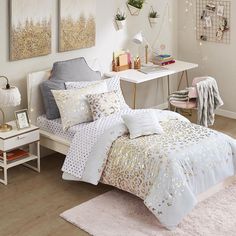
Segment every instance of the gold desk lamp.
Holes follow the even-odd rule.
[[[17,87],[12,87],[10,86],[8,78],[5,76],[0,76],[0,79],[5,79],[6,81],[6,85],[4,88],[0,88],[0,112],[2,113],[3,121],[1,125],[0,123],[0,132],[7,132],[12,130],[12,126],[6,124],[5,120],[5,116],[4,112],[2,108],[9,107],[14,107],[20,105],[21,101],[21,95]]]

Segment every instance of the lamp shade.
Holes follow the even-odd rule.
[[[0,107],[14,107],[20,105],[21,101],[21,95],[17,87],[11,87],[8,89],[4,88],[0,88]]]
[[[133,37],[133,42],[137,44],[142,44],[144,40],[142,33],[143,32],[140,32]]]

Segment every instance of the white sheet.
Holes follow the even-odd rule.
[[[69,141],[73,141],[72,140],[77,131],[77,128],[75,127],[73,127],[67,131],[63,131],[63,127],[61,121],[61,119],[49,120],[46,117],[46,115],[42,115],[37,118],[37,125],[40,129],[48,132],[52,134],[56,135]]]

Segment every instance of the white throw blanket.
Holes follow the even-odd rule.
[[[198,101],[198,124],[206,127],[211,126],[214,124],[215,118],[215,110],[217,109],[224,104],[220,96],[216,80],[215,79],[211,77],[207,77],[206,80],[197,83]]]

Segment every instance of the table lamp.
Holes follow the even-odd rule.
[[[153,66],[153,63],[149,62],[148,63],[148,59],[149,55],[148,57],[149,44],[145,37],[143,36],[142,32],[140,32],[138,33],[134,36],[132,41],[136,44],[140,45],[144,43],[144,42],[146,43],[145,48],[145,64],[142,64],[142,66]]]
[[[21,95],[17,87],[12,87],[10,86],[8,78],[5,76],[0,76],[0,79],[5,79],[6,81],[6,85],[4,88],[0,88],[0,111],[2,114],[3,118],[3,122],[4,123],[0,124],[0,132],[7,132],[12,130],[12,126],[6,124],[5,119],[5,115],[3,110],[2,109],[2,108],[7,107],[14,107],[20,105],[21,101]]]

